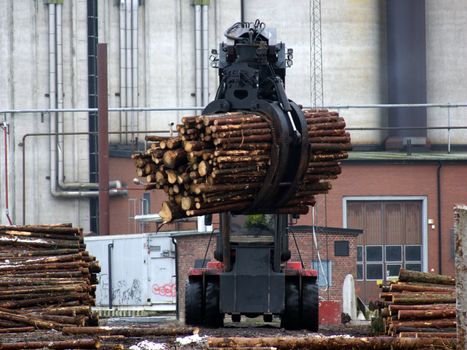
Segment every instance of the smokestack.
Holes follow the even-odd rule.
[[[427,90],[426,85],[426,39],[425,16],[425,0],[389,0],[387,4],[387,50],[388,72],[388,104],[415,104],[426,103]],[[413,149],[422,146],[427,148],[428,142],[426,129],[391,130],[385,142],[386,149],[402,149],[409,143]],[[389,113],[389,127],[427,127],[427,121],[426,108],[390,108]]]

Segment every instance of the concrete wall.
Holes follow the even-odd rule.
[[[322,1],[324,104],[382,103],[386,101],[386,1],[338,1]],[[194,61],[194,9],[191,1],[170,1],[152,0],[142,2],[138,9],[138,97],[135,103],[140,106],[191,106],[195,104]],[[5,0],[0,20],[0,38],[3,50],[0,60],[0,109],[49,108],[48,5],[41,0],[21,1]],[[56,200],[49,194],[49,137],[28,137],[26,143],[26,218],[22,217],[23,196],[22,185],[22,137],[31,132],[49,132],[49,115],[19,113],[4,116],[10,128],[9,141],[9,181],[10,211],[15,223],[71,222],[75,225],[89,229],[89,200]],[[450,0],[443,4],[429,0],[427,6],[428,102],[445,102],[461,100],[466,96],[464,52],[466,48],[465,17],[467,2],[460,0]],[[294,49],[294,66],[288,70],[286,85],[289,96],[297,102],[307,106],[311,103],[310,17],[310,0],[295,0],[292,7],[288,2],[278,0],[270,1],[250,0],[245,3],[245,20],[252,21],[259,17],[269,26],[277,28],[278,39]],[[63,40],[64,108],[88,107],[86,0],[64,0],[63,5]],[[117,0],[99,1],[99,41],[109,43],[109,107],[121,106],[119,8]],[[87,181],[89,172],[88,141],[87,136],[66,136],[63,149],[66,181]],[[113,131],[125,129],[122,120],[129,119],[134,130],[159,130],[168,128],[168,124],[191,112],[146,112],[125,114],[114,112],[110,114],[110,126]],[[216,0],[209,5],[209,48],[215,48],[223,39],[223,31],[240,18],[240,1]],[[351,127],[377,127],[386,123],[385,111],[360,109],[340,111]],[[64,113],[64,128],[66,132],[88,131],[88,115],[84,113]],[[380,144],[386,135],[378,131],[352,132],[353,144]],[[446,111],[429,111],[429,125],[445,125]],[[213,98],[217,85],[217,71],[209,69],[209,95]],[[432,131],[429,135],[434,143],[447,143],[446,131]],[[463,109],[452,111],[453,125],[462,124]],[[453,131],[453,142],[465,144],[465,132]],[[129,141],[112,135],[111,142]],[[4,208],[5,192],[2,188],[0,200]],[[0,223],[6,223],[4,212],[0,216]],[[3,161],[0,172],[4,174]]]
[[[467,63],[464,58],[467,54],[467,33],[465,26],[467,19],[467,2],[460,0],[449,0],[441,2],[433,0],[426,0],[426,17],[427,65],[427,102],[442,103],[466,101],[467,89],[465,82],[467,78]],[[428,111],[428,125],[433,126],[448,126],[448,110],[435,108]],[[465,116],[467,108],[455,108],[450,110],[451,125],[465,126]],[[427,134],[433,143],[447,143],[447,130],[432,130]],[[466,134],[465,130],[452,131],[452,143],[466,143]]]
[[[3,48],[0,63],[3,68],[0,72],[0,109],[43,109],[49,107],[48,14],[47,5],[42,1],[17,1],[9,0],[3,2],[4,11],[0,14],[0,36]],[[89,206],[87,200],[56,200],[49,193],[49,138],[45,136],[31,136],[26,138],[25,170],[22,165],[23,137],[29,133],[49,133],[49,115],[19,113],[3,115],[9,126],[9,181],[10,213],[15,223],[23,223],[22,208],[23,204],[22,175],[26,170],[26,223],[40,223],[69,222],[87,229],[89,225]],[[63,51],[64,107],[87,107],[87,57],[86,34],[86,0],[67,1],[63,7]],[[65,169],[66,181],[88,181],[88,142],[86,137],[66,137],[65,146],[62,150],[65,156]],[[79,113],[65,115],[65,132],[87,131],[87,114]],[[2,211],[0,222],[6,223],[4,212],[5,194],[3,180],[0,198]],[[3,161],[0,171],[4,177]],[[2,146],[2,161],[4,149]]]

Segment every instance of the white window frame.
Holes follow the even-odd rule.
[[[371,245],[366,245],[364,246],[365,256],[366,258],[368,257],[367,250],[368,247],[377,247],[381,248],[381,260],[368,261],[370,260],[366,259],[365,258],[364,265],[364,273],[365,281],[372,281],[383,280],[385,275],[385,262],[384,264],[385,258],[385,252],[384,245],[370,244]],[[381,265],[382,269],[382,277],[380,278],[373,278],[369,279],[367,275],[367,266],[370,265]]]
[[[347,223],[347,202],[352,201],[422,201],[422,258],[421,262],[422,266],[422,271],[427,273],[428,269],[428,228],[427,221],[428,223],[427,214],[427,196],[344,196],[342,200],[343,226],[344,228],[348,228]]]

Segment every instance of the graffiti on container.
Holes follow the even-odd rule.
[[[116,286],[113,290],[112,300],[116,300],[116,303],[120,305],[131,304],[136,304],[141,303],[141,299],[142,289],[141,283],[138,279],[134,279],[130,285],[126,280],[121,280],[117,282]]]
[[[152,287],[152,292],[156,295],[168,297],[175,297],[176,295],[176,287],[175,283],[169,283],[161,285],[155,284]]]

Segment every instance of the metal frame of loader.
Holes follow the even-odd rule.
[[[230,241],[230,213],[222,213],[215,258],[219,261],[208,263],[207,268],[190,269],[186,287],[185,310],[186,324],[219,327],[223,326],[224,314],[232,314],[232,321],[240,321],[241,314],[250,317],[262,315],[265,321],[271,321],[274,315],[281,316],[281,325],[288,329],[305,328],[316,332],[318,328],[318,298],[317,271],[303,268],[302,263],[288,262],[290,255],[288,248],[287,214],[276,214],[276,228],[269,241],[255,241],[254,237],[238,242]],[[273,44],[273,34],[265,29],[265,24],[258,20],[254,23],[236,23],[226,31],[225,35],[233,44],[221,44],[218,56],[214,55],[219,71],[220,84],[215,98],[202,112],[207,115],[240,111],[262,115],[271,124],[272,138],[271,156],[267,175],[250,207],[241,214],[272,213],[286,203],[295,195],[306,172],[310,151],[307,124],[301,108],[286,96],[284,87],[285,71],[292,64],[293,52],[290,48],[286,52],[284,43]]]

